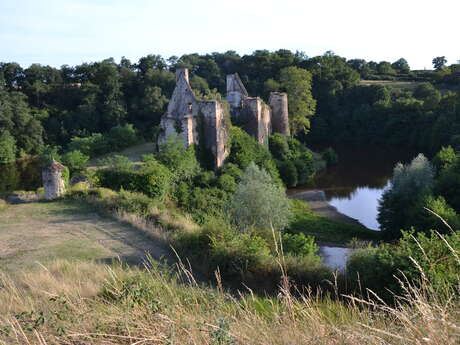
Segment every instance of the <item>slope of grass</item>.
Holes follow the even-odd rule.
[[[110,260],[119,257],[128,262],[140,263],[145,256],[145,252],[152,252],[156,257],[164,254],[161,249],[141,232],[128,224],[98,215],[92,207],[83,203],[66,201],[56,201],[11,205],[0,211],[0,270],[15,270],[21,267],[38,265],[37,263],[45,264],[51,260],[60,258],[86,260]]]
[[[340,245],[344,245],[345,244],[354,238],[361,240],[375,241],[379,240],[381,236],[380,232],[371,230],[359,225],[345,223],[320,216],[311,211],[307,203],[300,200],[291,200],[292,210],[294,218],[289,227],[288,231],[292,233],[302,233],[314,236],[317,241]]]
[[[109,266],[93,263],[71,263],[60,260],[32,272],[24,272],[13,278],[8,275],[1,275],[0,306],[0,344],[78,345],[85,344],[163,344],[225,345],[238,344],[271,345],[312,344],[324,345],[389,344],[401,345],[418,344],[458,344],[460,337],[460,308],[457,301],[433,295],[427,286],[422,290],[407,286],[407,302],[394,307],[352,299],[342,302],[313,296],[293,297],[284,284],[277,297],[269,298],[257,297],[251,294],[235,297],[220,290],[201,287],[186,278],[185,272],[180,278],[157,267],[150,267],[148,271],[118,266]]]

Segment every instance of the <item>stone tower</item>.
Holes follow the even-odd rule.
[[[182,68],[176,69],[176,86],[174,90],[168,106],[167,111],[162,117],[160,124],[162,132],[159,139],[160,143],[165,141],[168,137],[174,134],[178,136],[184,143],[186,147],[193,145],[199,145],[207,150],[213,157],[213,164],[215,169],[220,168],[223,164],[230,151],[229,142],[229,123],[227,123],[225,113],[225,108],[222,103],[216,100],[204,101],[197,99],[190,85],[188,69]]]
[[[51,200],[57,198],[61,196],[65,193],[65,182],[62,175],[62,171],[66,168],[63,165],[53,159],[50,165],[46,167],[42,170],[42,179],[44,188],[45,200]]]
[[[289,121],[288,110],[288,95],[285,93],[276,92],[272,92],[270,95],[269,103],[272,109],[272,117],[271,122],[273,132],[282,134],[286,136],[290,135]]]

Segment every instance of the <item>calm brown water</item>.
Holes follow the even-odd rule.
[[[372,147],[334,147],[340,159],[338,163],[319,174],[311,184],[302,189],[296,190],[320,189],[325,191],[327,201],[342,213],[358,220],[368,228],[378,230],[377,213],[378,202],[391,177],[395,164],[399,162],[408,163],[417,153],[400,150],[394,150]]]
[[[0,197],[4,197],[12,192],[16,190],[35,190],[41,186],[41,172],[37,161],[25,160],[10,164],[0,164]]]

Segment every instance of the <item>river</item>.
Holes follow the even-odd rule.
[[[417,154],[406,150],[386,149],[375,147],[333,147],[338,155],[338,163],[329,167],[317,175],[312,183],[303,188],[297,188],[289,192],[299,192],[314,189],[319,189],[324,191],[328,203],[336,208],[339,212],[356,219],[365,226],[374,230],[379,230],[379,225],[377,220],[378,204],[383,192],[388,186],[395,165],[399,162],[406,163],[411,161]]]
[[[418,154],[405,150],[385,149],[373,147],[334,147],[339,157],[338,163],[329,167],[317,175],[312,183],[303,188],[290,189],[289,194],[312,190],[323,190],[328,203],[336,208],[338,212],[355,219],[370,229],[379,230],[379,224],[377,220],[379,201],[385,189],[389,186],[394,166],[399,162],[408,163]],[[319,254],[322,258],[324,264],[333,269],[344,270],[347,258],[351,251],[350,248],[327,246],[320,246]],[[317,151],[322,148],[313,148]]]
[[[29,160],[22,160],[15,163],[5,164],[0,164],[0,198],[6,196],[14,191],[23,190],[31,191],[36,189],[41,186],[41,174],[39,165],[37,161]]]

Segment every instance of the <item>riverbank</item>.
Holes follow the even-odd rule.
[[[325,211],[326,207],[323,201],[317,201],[305,202],[305,199],[300,199],[294,195],[290,196],[292,205],[291,210],[293,214],[293,219],[289,227],[289,233],[302,233],[306,235],[314,236],[317,243],[321,245],[342,247],[355,239],[362,241],[371,241],[375,242],[380,240],[381,236],[381,232],[368,229],[358,222],[348,217],[347,221],[342,221],[344,215],[338,215],[331,210]],[[323,214],[318,214],[320,205],[323,207]],[[316,211],[311,207],[311,203],[317,206]],[[334,218],[325,216],[324,214],[335,215]],[[312,194],[310,200],[314,200]],[[316,195],[317,198],[321,196]]]
[[[333,206],[328,203],[324,191],[320,190],[307,190],[309,191],[304,191],[290,195],[289,194],[289,198],[308,202],[309,207],[311,211],[320,216],[330,219],[348,224],[359,226],[368,229],[363,225],[358,220],[348,216],[341,213]]]

